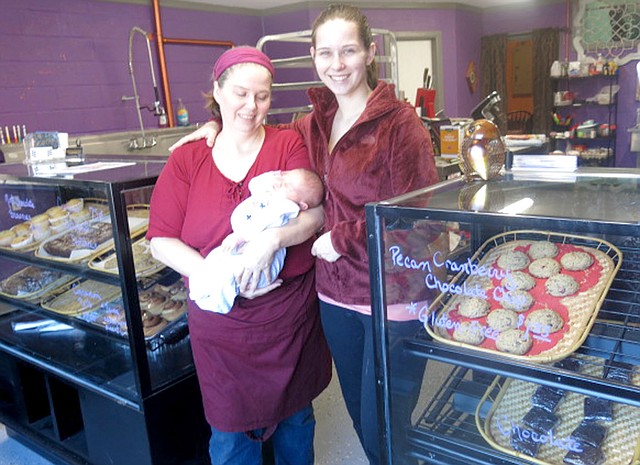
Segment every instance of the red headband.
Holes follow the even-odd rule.
[[[270,59],[262,52],[253,47],[245,46],[231,48],[226,51],[219,57],[214,66],[213,71],[213,78],[216,82],[226,70],[232,66],[242,63],[252,63],[260,65],[266,68],[274,78],[275,76],[275,69]]]

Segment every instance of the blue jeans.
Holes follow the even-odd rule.
[[[313,465],[314,459],[313,441],[316,424],[312,406],[310,405],[280,422],[271,436],[271,441],[274,449],[275,465]],[[262,465],[262,450],[263,442],[250,438],[246,432],[223,432],[211,427],[212,435],[210,440],[209,451],[212,465]],[[262,437],[266,429],[262,428],[250,432],[256,437]]]

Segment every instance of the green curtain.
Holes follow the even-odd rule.
[[[532,34],[533,50],[532,55],[534,75],[533,78],[533,103],[534,107],[533,124],[533,132],[539,134],[548,134],[552,126],[552,121],[551,117],[553,110],[553,83],[550,77],[550,69],[553,62],[559,58],[559,47],[561,30],[557,28],[535,29]]]
[[[501,111],[495,122],[498,126],[502,134],[506,134],[506,109],[507,87],[506,78],[507,42],[508,38],[507,34],[495,34],[497,35],[486,36],[481,38],[481,85],[483,98],[494,90],[500,95],[502,100],[500,106]]]

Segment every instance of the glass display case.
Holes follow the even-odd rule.
[[[114,157],[108,160],[88,159],[83,165],[69,166],[64,162],[42,165],[0,165],[0,399],[0,420],[14,433],[69,463],[107,464],[200,463],[206,460],[206,445],[201,442],[206,430],[189,343],[186,315],[186,291],[180,276],[153,259],[144,235],[148,227],[150,195],[164,162],[137,160],[119,160]]]
[[[620,170],[583,168],[574,173],[554,177],[547,173],[507,174],[489,181],[455,179],[366,207],[369,243],[379,407],[382,417],[384,453],[388,464],[534,464],[545,465],[584,464],[637,464],[640,456],[640,209],[640,173]],[[422,324],[418,333],[398,339],[392,331],[393,319],[418,319]],[[396,363],[398,350],[406,357],[426,362],[425,372],[408,374],[404,364]],[[416,382],[420,391],[417,401],[406,396]]]

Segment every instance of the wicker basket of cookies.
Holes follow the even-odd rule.
[[[548,232],[521,230],[500,234],[491,238],[464,264],[460,264],[458,273],[448,285],[448,292],[443,292],[431,305],[425,324],[427,332],[440,342],[537,362],[550,362],[561,359],[575,351],[585,340],[614,277],[622,263],[622,253],[613,245],[597,238]]]
[[[618,403],[605,399],[587,396],[570,391],[518,380],[497,377],[477,406],[475,419],[479,432],[492,447],[507,454],[541,465],[638,465],[640,461],[640,408]],[[615,366],[606,368],[593,357],[578,355],[555,363],[556,366],[588,376],[613,378],[617,381],[640,386],[640,373],[637,367],[620,368]]]

